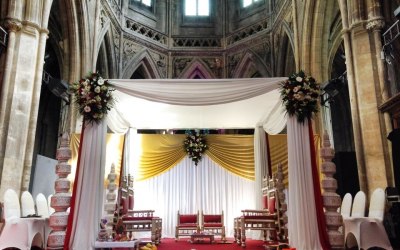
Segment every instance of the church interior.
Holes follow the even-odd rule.
[[[375,247],[400,250],[400,71],[396,70],[400,61],[400,1],[360,0],[66,0],[7,0],[0,3],[0,191],[1,213],[0,249],[158,249],[162,250],[177,249],[345,249]],[[251,120],[259,110],[276,108],[264,101],[276,101],[265,81],[276,85],[299,76],[303,79],[315,79],[319,87],[318,110],[308,122],[310,142],[297,144],[297,149],[309,147],[321,179],[314,194],[323,198],[315,198],[317,228],[301,235],[293,233],[308,228],[293,224],[293,206],[302,199],[291,191],[291,146],[289,121],[273,132]],[[99,88],[97,93],[111,87],[116,100],[113,106],[122,106],[128,96],[146,92],[145,102],[133,99],[126,105],[109,115],[104,127],[97,116],[89,124],[81,112],[87,112],[76,99],[73,85],[95,80]],[[12,207],[13,218],[9,218],[6,206],[10,189],[17,195],[18,210],[25,205],[24,196],[30,194],[36,202],[32,211],[14,214],[16,207]],[[237,106],[229,106],[222,95],[228,88],[238,96],[252,91],[251,102],[241,96]],[[180,93],[185,106],[162,100],[157,91]],[[200,95],[216,99],[213,103],[200,104],[182,90],[193,88]],[[205,142],[199,156],[190,155],[190,137]],[[93,218],[83,219],[79,213],[93,197]],[[383,196],[380,220],[372,217],[376,209],[374,197]],[[47,216],[38,216],[41,194],[46,198]],[[361,215],[353,215],[360,192],[364,203]],[[318,199],[323,203],[322,215],[326,228],[321,231]],[[84,164],[100,166],[93,172],[85,173]],[[382,241],[369,239],[378,232],[383,234]],[[127,245],[111,245],[122,238]],[[125,119],[129,124],[122,128],[117,123]],[[357,217],[369,218],[370,227]],[[348,215],[343,212],[350,196]],[[23,236],[11,240],[16,231]],[[212,84],[226,87],[213,90]],[[355,223],[360,230],[352,231]],[[171,109],[177,113],[166,115]]]

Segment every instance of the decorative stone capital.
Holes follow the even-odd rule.
[[[22,29],[22,25],[20,21],[16,19],[7,19],[5,23],[5,27],[7,28],[9,32],[16,32]]]
[[[374,19],[368,20],[366,27],[367,30],[372,30],[370,31],[378,30],[382,30],[384,28],[385,24],[383,18],[379,17]]]
[[[36,23],[29,21],[25,20],[21,22],[23,23],[22,24],[27,27],[29,27],[35,29],[39,31],[41,30],[41,27]]]

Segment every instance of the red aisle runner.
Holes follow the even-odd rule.
[[[314,141],[313,131],[312,126],[311,119],[308,119],[309,136],[310,146],[311,157],[312,171],[314,193],[316,209],[318,226],[319,236],[321,245],[324,250],[330,250],[330,246],[325,219],[325,215],[323,211],[323,202],[321,192],[319,176],[316,161],[316,155]]]

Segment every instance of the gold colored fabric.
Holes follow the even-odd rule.
[[[143,134],[141,137],[142,152],[140,158],[139,168],[135,179],[139,181],[164,173],[173,167],[186,156],[186,153],[183,144],[186,135],[177,135]],[[254,180],[254,153],[253,136],[243,135],[207,135],[205,137],[208,148],[206,154],[214,161],[222,167],[235,174],[247,179]]]
[[[139,181],[153,177],[163,173],[167,171],[174,166],[186,156],[183,144],[186,135],[155,134],[141,134],[141,146],[142,150],[140,158],[138,171],[134,179]]]
[[[288,166],[287,143],[287,134],[279,134],[277,135],[268,135],[269,144],[271,161],[271,165],[272,173],[276,173],[277,169],[278,163],[281,163],[284,176],[283,184],[287,187],[288,185]],[[321,176],[321,173],[319,170],[321,160],[319,156],[320,152],[320,135],[314,135],[314,143],[316,152],[317,164],[318,169]],[[322,179],[320,175],[320,181]]]
[[[106,139],[106,161],[104,181],[104,185],[106,186],[108,181],[107,178],[109,173],[111,169],[111,164],[114,163],[115,167],[115,171],[117,175],[116,182],[118,185],[119,181],[119,177],[123,156],[122,154],[124,142],[124,135],[116,134],[107,134]],[[72,134],[70,139],[71,157],[69,162],[71,165],[71,174],[67,177],[71,182],[71,188],[73,185],[78,157],[80,140],[80,134]]]
[[[208,148],[206,154],[214,161],[227,170],[241,177],[251,180],[255,180],[254,155],[254,135],[207,135],[206,137]]]

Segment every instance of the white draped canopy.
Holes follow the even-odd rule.
[[[115,94],[118,103],[108,116],[107,123],[114,132],[125,132],[129,127],[140,129],[177,129],[200,128],[253,128],[262,125],[269,134],[277,134],[285,127],[286,121],[285,114],[280,103],[279,84],[287,78],[253,78],[251,79],[215,79],[211,80],[201,79],[175,79],[161,80],[157,79],[137,80],[131,80],[115,79],[110,81],[116,89]]]
[[[260,168],[265,167],[266,161],[265,138],[260,130],[264,129],[268,134],[276,134],[283,130],[286,125],[287,118],[281,103],[278,89],[280,85],[287,78],[256,78],[258,79],[186,80],[109,80],[115,88],[116,105],[107,117],[107,124],[114,132],[125,133],[129,128],[146,129],[174,129],[213,128],[255,128],[255,170],[256,174],[255,189],[255,197],[261,197],[261,176]],[[81,151],[90,153],[80,155],[79,174],[77,178],[82,186],[75,189],[75,204],[71,210],[74,220],[79,218],[79,223],[69,229],[71,235],[67,244],[72,249],[91,249],[95,240],[96,232],[93,227],[88,228],[84,225],[93,225],[101,219],[92,213],[99,208],[103,195],[103,190],[93,190],[89,185],[93,187],[101,185],[102,178],[96,178],[101,174],[101,168],[93,163],[105,164],[98,159],[103,149],[99,148],[85,149]],[[296,218],[296,228],[288,228],[299,233],[290,242],[294,247],[298,246],[302,249],[320,249],[319,242],[314,240],[310,243],[307,236],[315,235],[315,221],[311,221],[303,214],[310,214],[309,207],[297,206],[296,202],[307,203],[315,197],[309,189],[304,189],[303,180],[288,176],[292,189],[300,188],[301,199],[289,199],[289,223],[292,218]],[[98,141],[103,141],[98,137],[106,134],[100,132],[105,128],[101,125],[87,126],[81,147],[90,147],[94,145],[86,141],[93,140],[94,134]],[[300,136],[294,145],[289,143],[287,147],[293,147],[293,152],[309,154],[309,150],[300,152],[296,148],[302,148],[302,140]],[[297,160],[289,161],[289,171],[297,166]],[[92,233],[92,237],[85,237],[85,242],[78,236],[84,233]],[[89,192],[91,199],[84,198],[84,192]],[[301,162],[306,165],[311,163]],[[91,130],[100,131],[97,133]]]

